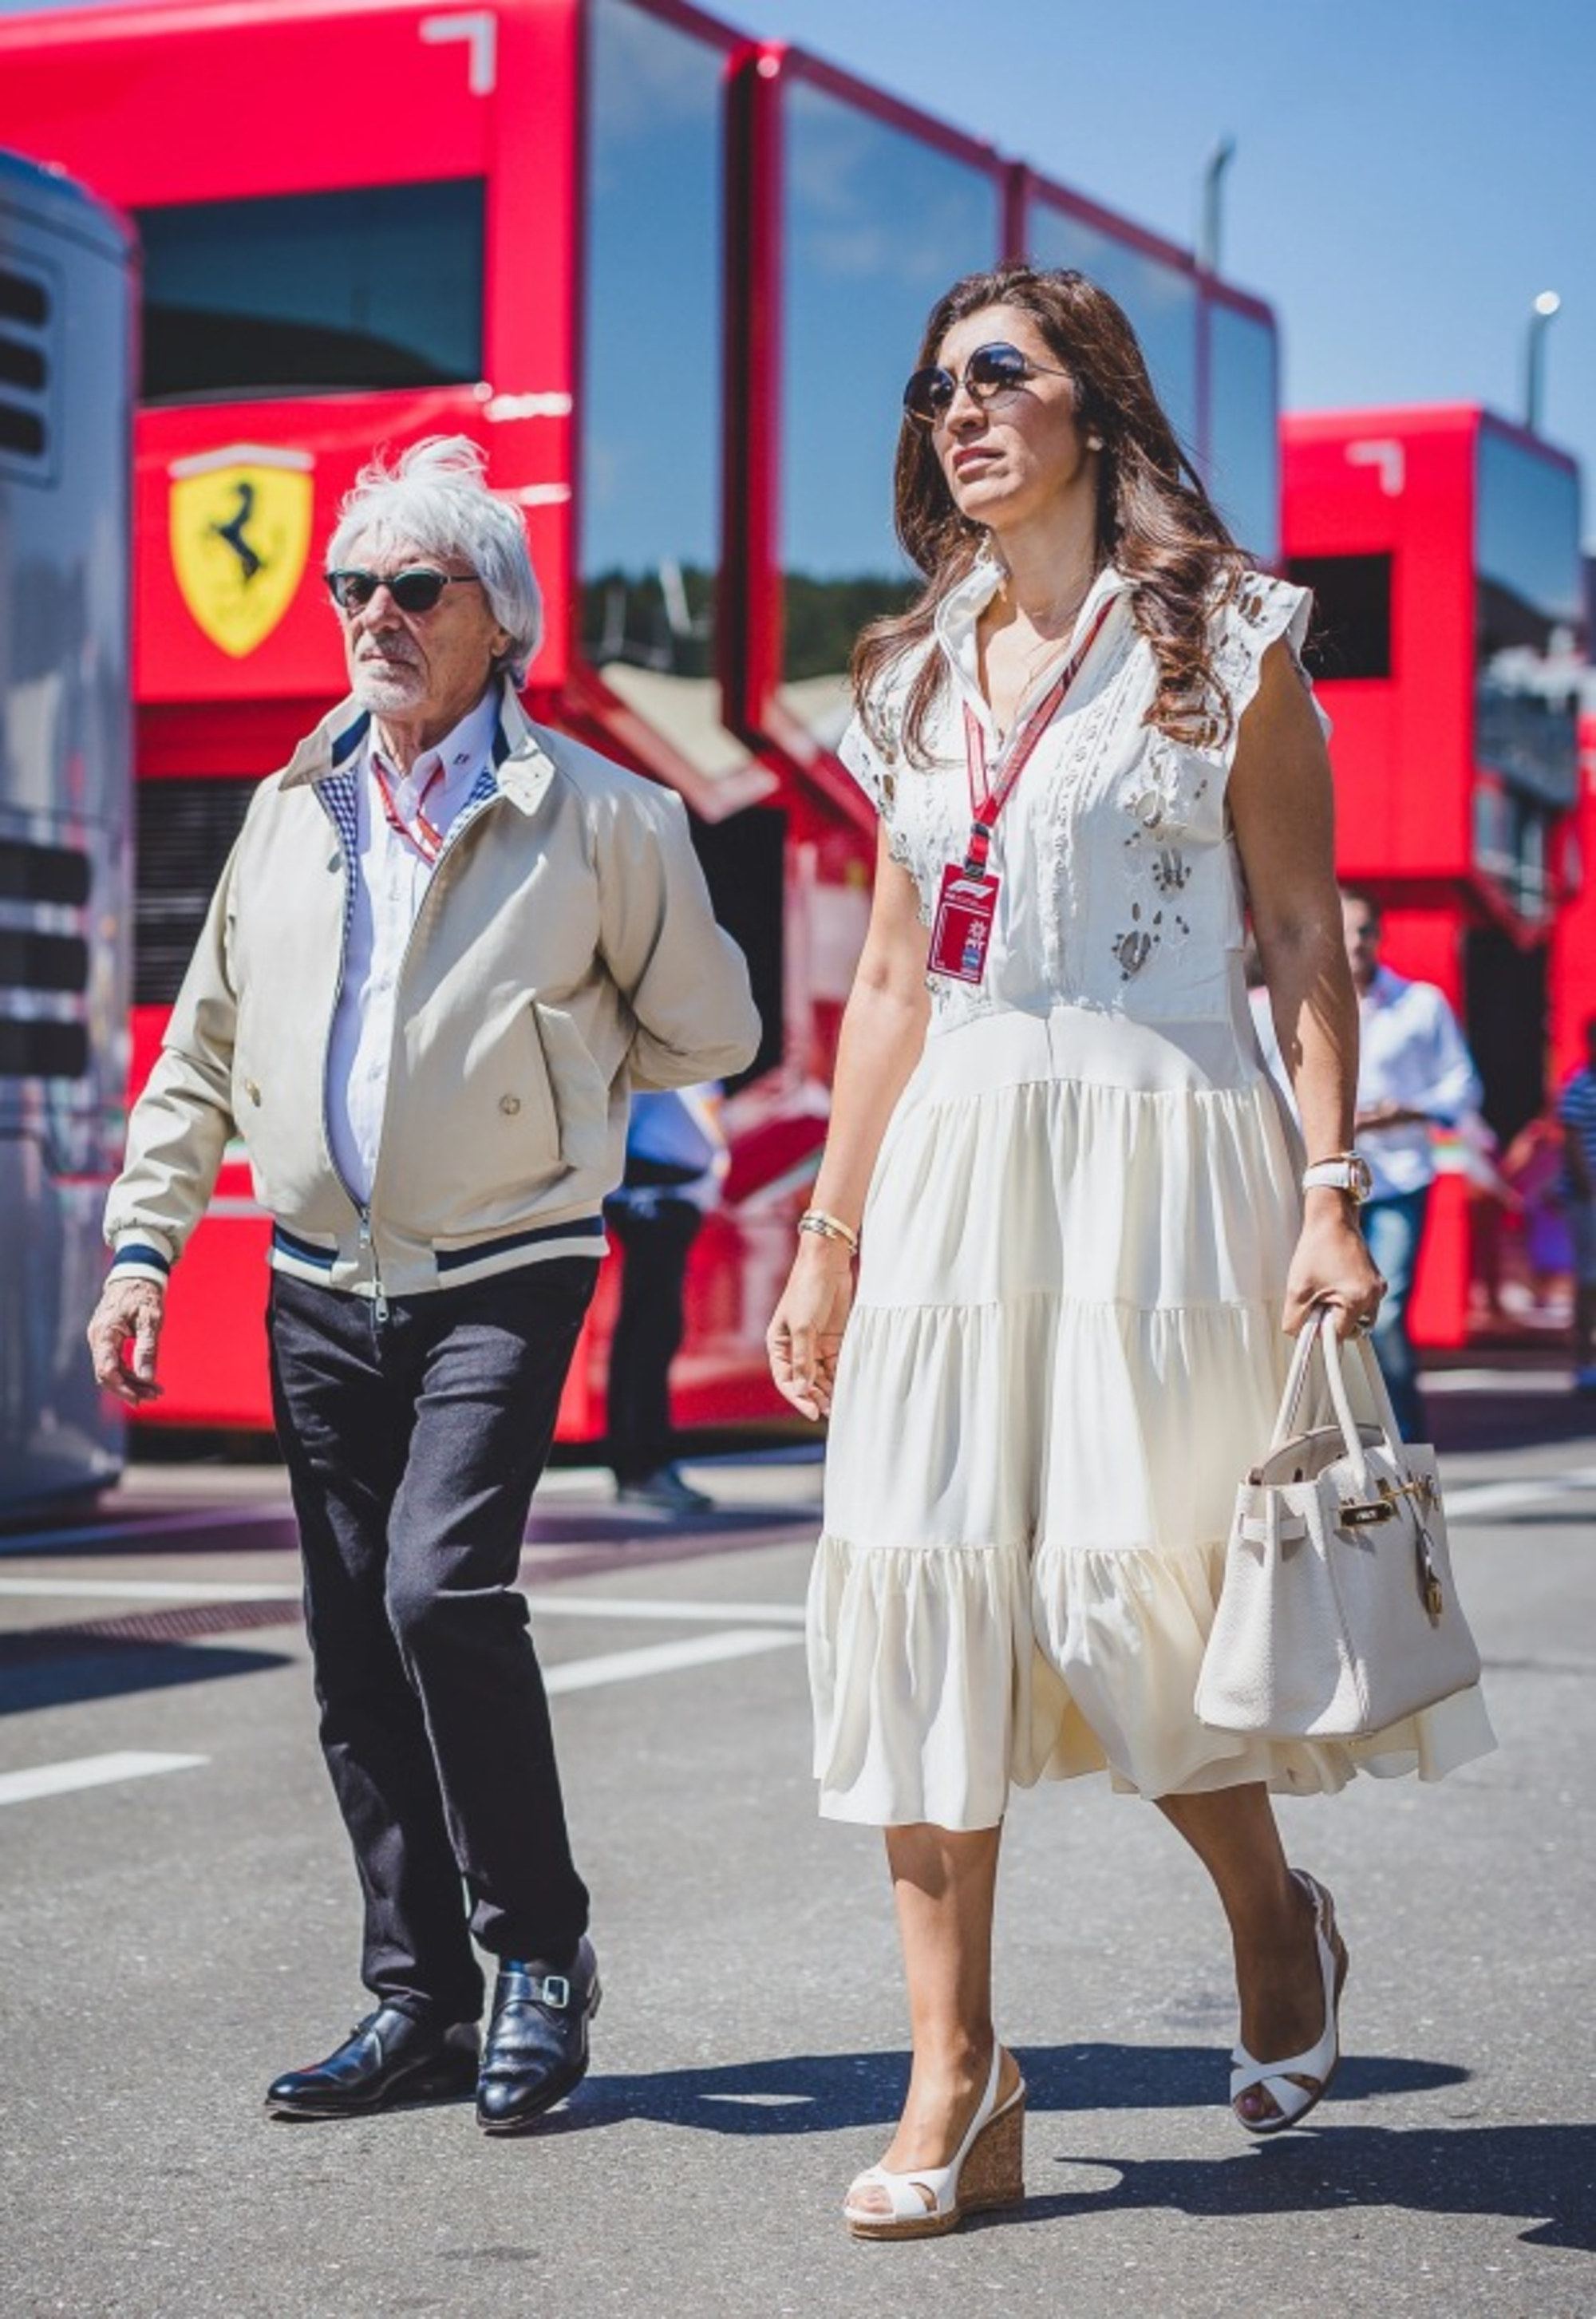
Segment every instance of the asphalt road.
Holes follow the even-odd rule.
[[[1310,2129],[1257,2145],[1237,2132],[1223,2100],[1234,2008],[1218,1913],[1199,1872],[1152,1810],[1088,1782],[1020,1798],[1011,1818],[1000,1905],[1000,2017],[1031,2085],[1027,2206],[917,2247],[855,2245],[837,2218],[844,2183],[880,2152],[904,2081],[906,2030],[878,1838],[819,1824],[811,1796],[799,1616],[820,1472],[795,1459],[696,1466],[726,1510],[690,1531],[617,1517],[595,1476],[558,1474],[540,1496],[526,1564],[607,1988],[589,2081],[537,2137],[490,2143],[458,2104],[324,2126],[268,2124],[259,2097],[275,2072],[325,2051],[360,2013],[354,1882],[315,1747],[290,1528],[274,1471],[144,1467],[99,1515],[0,1541],[0,2311],[140,2319],[527,2314],[541,2319],[939,2319],[946,2313],[1190,2315],[1501,2314],[1503,2319],[1591,2319],[1596,2313],[1596,2141],[1591,1983],[1596,1956],[1596,1412],[1544,1376],[1456,1376],[1436,1394],[1459,1575],[1484,1653],[1501,1752],[1438,1788],[1362,1781],[1340,1799],[1284,1805],[1293,1854],[1335,1887],[1352,1954],[1342,2073]]]

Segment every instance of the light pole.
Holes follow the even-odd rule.
[[[1202,221],[1197,256],[1199,266],[1209,273],[1218,273],[1221,261],[1222,239],[1222,180],[1236,151],[1235,139],[1226,135],[1218,141],[1205,165],[1203,180]]]
[[[1560,309],[1561,299],[1555,291],[1546,290],[1535,297],[1528,324],[1525,351],[1525,374],[1524,424],[1528,432],[1537,433],[1540,430],[1544,381],[1544,339],[1549,325]]]

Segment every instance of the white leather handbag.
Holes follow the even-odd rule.
[[[1195,1694],[1196,1713],[1210,1727],[1267,1738],[1354,1739],[1379,1732],[1478,1681],[1481,1662],[1453,1582],[1434,1450],[1401,1440],[1384,1378],[1366,1337],[1352,1340],[1375,1421],[1355,1418],[1331,1315],[1321,1307],[1300,1332],[1269,1449],[1240,1486],[1219,1602]],[[1316,1363],[1322,1369],[1335,1422],[1294,1431],[1305,1385]]]

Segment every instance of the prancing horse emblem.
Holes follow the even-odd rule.
[[[202,631],[219,649],[235,658],[249,654],[273,632],[293,602],[306,564],[312,530],[314,460],[307,452],[244,444],[181,459],[172,465],[169,521],[173,566],[185,605]]]
[[[247,587],[265,566],[265,560],[250,544],[246,535],[246,528],[254,512],[257,494],[254,483],[245,479],[236,485],[237,506],[228,523],[214,522],[210,527],[211,531],[230,547],[239,561],[241,580]]]

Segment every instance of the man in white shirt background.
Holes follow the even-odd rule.
[[[1447,1000],[1438,987],[1402,977],[1380,962],[1382,920],[1379,906],[1365,894],[1343,891],[1342,907],[1347,951],[1359,1004],[1360,1047],[1354,1140],[1370,1167],[1374,1189],[1359,1217],[1371,1251],[1388,1285],[1373,1340],[1404,1439],[1422,1439],[1426,1428],[1407,1316],[1436,1169],[1431,1131],[1452,1124],[1480,1104],[1481,1084]]]

